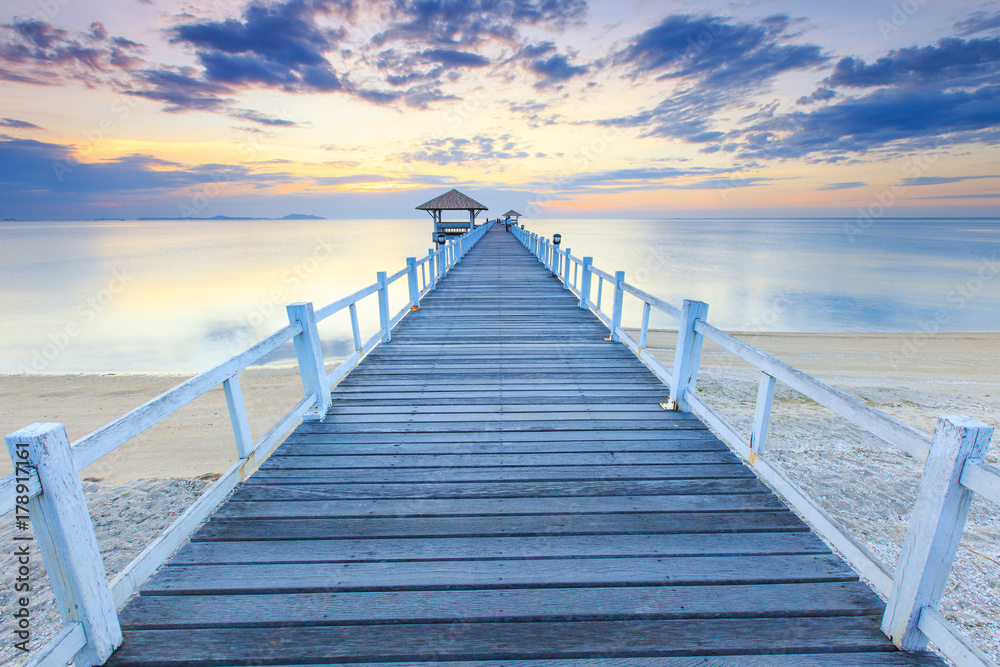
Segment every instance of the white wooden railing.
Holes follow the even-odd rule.
[[[696,412],[767,483],[780,494],[888,600],[881,629],[901,650],[923,650],[930,640],[959,667],[998,667],[942,614],[938,610],[974,493],[1000,506],[1000,469],[983,462],[994,428],[965,416],[941,416],[932,437],[790,366],[707,323],[708,303],[688,300],[679,308],[625,282],[624,272],[608,273],[595,268],[591,257],[578,258],[535,233],[515,227],[511,231],[579,300],[579,307],[590,310],[611,330],[608,340],[623,343],[671,389],[669,408]],[[775,385],[778,380],[925,464],[895,575],[808,496],[763,457]],[[760,370],[751,440],[747,442],[725,419],[695,394],[702,344],[705,338]],[[653,308],[679,321],[673,368],[668,370],[649,353],[646,346],[650,315]],[[642,301],[642,316],[637,340],[621,327],[625,294]],[[606,306],[604,290],[612,291],[610,311]]]
[[[322,419],[331,405],[331,389],[380,343],[390,341],[392,330],[493,225],[488,223],[458,237],[419,260],[408,257],[406,267],[390,276],[378,271],[376,283],[315,311],[311,302],[287,305],[289,324],[243,352],[177,386],[70,444],[63,424],[34,424],[5,437],[16,472],[0,480],[0,515],[15,511],[17,518],[29,517],[64,625],[53,640],[34,651],[29,664],[62,667],[71,659],[79,667],[103,664],[123,640],[116,611],[171,554],[175,552],[215,507],[268,457],[286,432],[301,419]],[[220,384],[226,397],[239,459],[130,564],[108,583],[78,472]],[[289,341],[293,341],[305,395],[257,441],[252,439],[238,373]],[[316,324],[347,308],[353,331],[354,352],[327,375]],[[377,295],[381,328],[370,338],[362,342],[356,304],[369,295]],[[393,316],[389,310],[388,287],[406,276],[409,296],[405,306]]]

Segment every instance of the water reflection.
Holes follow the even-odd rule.
[[[320,306],[374,282],[376,270],[396,271],[404,266],[405,257],[426,255],[431,228],[427,220],[399,221],[263,221],[0,223],[0,300],[7,324],[0,332],[0,372],[184,371],[206,369],[286,324],[285,304],[309,300]],[[558,231],[576,256],[591,255],[604,271],[625,270],[627,281],[677,304],[686,297],[708,301],[710,322],[730,330],[821,331],[915,331],[944,312],[944,331],[1000,330],[999,222],[995,221],[883,220],[861,233],[849,234],[840,220],[581,220],[526,222],[528,228],[548,236]],[[321,325],[327,355],[343,358],[353,349],[346,310]],[[377,304],[370,298],[358,307],[365,339],[377,329]],[[394,313],[407,298],[405,279],[389,289]],[[639,321],[639,304],[626,300],[625,320]],[[282,349],[268,361],[291,363],[291,351]],[[669,318],[653,317],[652,326],[672,326]]]

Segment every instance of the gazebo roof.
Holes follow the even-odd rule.
[[[484,211],[489,209],[486,206],[474,200],[455,189],[453,189],[417,207],[417,210],[473,210]]]
[[[519,213],[512,209],[502,215],[504,216],[502,217],[522,217],[522,214]]]

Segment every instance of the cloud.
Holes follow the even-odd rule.
[[[975,176],[959,176],[953,177],[925,176],[906,178],[899,183],[905,186],[922,186],[946,184],[961,182],[971,180],[1000,178],[1000,175],[979,175]]]
[[[514,2],[491,0],[397,0],[391,4],[392,24],[373,38],[376,45],[396,41],[412,41],[445,45],[476,45],[486,40],[514,41],[519,35],[519,28],[526,26],[541,26],[558,29],[583,18],[587,8],[586,0],[518,0]]]
[[[799,97],[796,103],[799,105],[811,105],[817,102],[822,103],[834,98],[837,94],[836,91],[826,88],[820,87],[808,96]]]
[[[145,46],[122,37],[112,37],[101,22],[93,22],[88,31],[71,31],[37,19],[15,19],[12,23],[0,25],[0,60],[5,66],[2,70],[4,79],[26,83],[56,83],[62,80],[80,80],[91,85],[116,81],[117,77],[141,65],[144,61],[139,54],[145,51]]]
[[[948,37],[934,45],[895,50],[871,64],[857,58],[843,58],[823,84],[850,90],[873,89],[869,92],[848,96],[838,93],[839,101],[808,112],[772,113],[727,136],[724,150],[755,158],[799,158],[816,154],[842,160],[846,154],[889,148],[904,150],[936,148],[963,143],[1000,143],[1000,38],[966,40]]]
[[[165,103],[164,111],[173,112],[194,110],[205,111],[224,110],[233,100],[222,96],[234,93],[231,87],[197,78],[195,69],[190,67],[174,69],[162,69],[139,71],[136,78],[146,86],[140,90],[133,89],[124,91],[126,94],[143,97]]]
[[[725,109],[745,104],[749,97],[767,91],[776,77],[787,72],[814,69],[826,63],[828,59],[817,45],[787,43],[791,38],[787,31],[793,21],[782,14],[750,23],[733,21],[710,15],[698,16],[680,14],[666,17],[659,24],[633,37],[628,45],[609,57],[610,66],[619,68],[625,77],[636,79],[652,75],[661,81],[676,81],[678,87],[656,107],[627,116],[603,121],[606,125],[649,127],[645,135],[678,138],[691,143],[717,142],[725,133],[715,128],[714,116]]]
[[[526,148],[520,146],[508,133],[497,137],[491,137],[484,135],[476,135],[470,139],[462,138],[451,138],[433,139],[423,142],[418,150],[399,153],[394,160],[427,162],[442,165],[527,158],[531,155]]]
[[[851,98],[809,113],[795,112],[783,115],[751,127],[738,146],[743,156],[758,157],[798,158],[814,153],[833,155],[866,151],[916,139],[931,139],[933,145],[940,147],[959,141],[962,133],[997,127],[1000,123],[1000,86],[990,86],[974,91],[943,92],[939,91],[882,89],[861,98]],[[754,145],[745,138],[766,133],[769,141]]]
[[[171,41],[193,47],[204,72],[205,80],[226,85],[244,85],[257,84],[292,91],[330,92],[341,89],[342,84],[324,54],[334,48],[343,35],[343,31],[319,27],[316,17],[333,14],[343,16],[349,13],[350,6],[334,0],[290,0],[283,3],[268,5],[253,3],[247,6],[240,18],[221,21],[202,21],[182,24],[171,29]]]
[[[421,52],[420,56],[431,62],[440,63],[445,69],[456,68],[473,67],[473,68],[486,66],[490,63],[489,59],[475,53],[464,51],[445,49],[432,49]]]
[[[81,163],[71,146],[31,140],[7,138],[0,140],[0,198],[14,217],[34,217],[52,215],[58,217],[80,217],[90,207],[101,215],[106,215],[118,205],[132,205],[138,202],[164,198],[171,203],[176,213],[178,204],[190,203],[192,196],[210,183],[224,188],[238,184],[256,188],[297,181],[297,177],[283,172],[264,173],[251,171],[248,167],[239,165],[205,164],[191,166],[137,154],[123,156],[115,159]]]
[[[0,127],[5,127],[17,129],[22,129],[41,130],[41,127],[29,122],[10,118],[0,118]]]
[[[1000,10],[991,14],[984,11],[976,11],[967,18],[955,24],[955,28],[959,31],[959,35],[968,36],[975,34],[1000,30]]]
[[[836,191],[841,190],[854,189],[867,186],[866,182],[855,181],[853,182],[842,182],[826,184],[817,188],[817,190],[824,191]]]
[[[734,168],[696,167],[685,168],[673,167],[640,167],[592,172],[587,172],[573,176],[560,183],[558,188],[562,193],[571,194],[602,192],[621,192],[637,190],[720,190],[750,187],[775,180],[768,177],[746,176],[733,176]]]
[[[298,127],[299,123],[290,120],[273,117],[253,110],[241,110],[230,113],[232,117],[256,123],[267,126],[278,127]]]
[[[823,83],[831,87],[869,88],[878,86],[923,85],[946,81],[949,87],[974,84],[995,77],[1000,59],[1000,38],[966,40],[959,38],[947,38],[939,41],[937,45],[907,48],[896,50],[870,64],[861,59],[852,57],[844,58],[837,63],[833,72]]]
[[[373,183],[395,180],[383,175],[371,174],[356,174],[356,175],[329,177],[318,177],[313,180],[314,184],[322,186],[333,186],[363,183]]]
[[[825,64],[828,59],[816,45],[784,44],[791,19],[783,15],[773,16],[754,23],[735,23],[716,16],[682,15],[667,16],[657,25],[634,37],[631,44],[614,55],[612,60],[615,64],[626,67],[630,76],[653,74],[662,79],[695,79],[713,88],[734,85],[741,87],[764,85],[783,72],[812,68]]]
[[[576,76],[586,74],[590,69],[590,64],[573,65],[570,60],[573,55],[559,54],[555,45],[551,40],[539,43],[527,45],[521,48],[512,60],[519,60],[527,70],[539,76],[534,86],[539,89],[559,84]]]

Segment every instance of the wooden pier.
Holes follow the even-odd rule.
[[[900,653],[878,628],[885,604],[692,413],[663,410],[668,389],[623,346],[606,341],[607,329],[509,233],[491,230],[448,275],[333,392],[333,406],[324,420],[303,422],[119,614],[125,640],[108,665],[409,664],[499,667],[575,665],[673,667],[696,665],[811,666],[942,665],[931,653]]]

